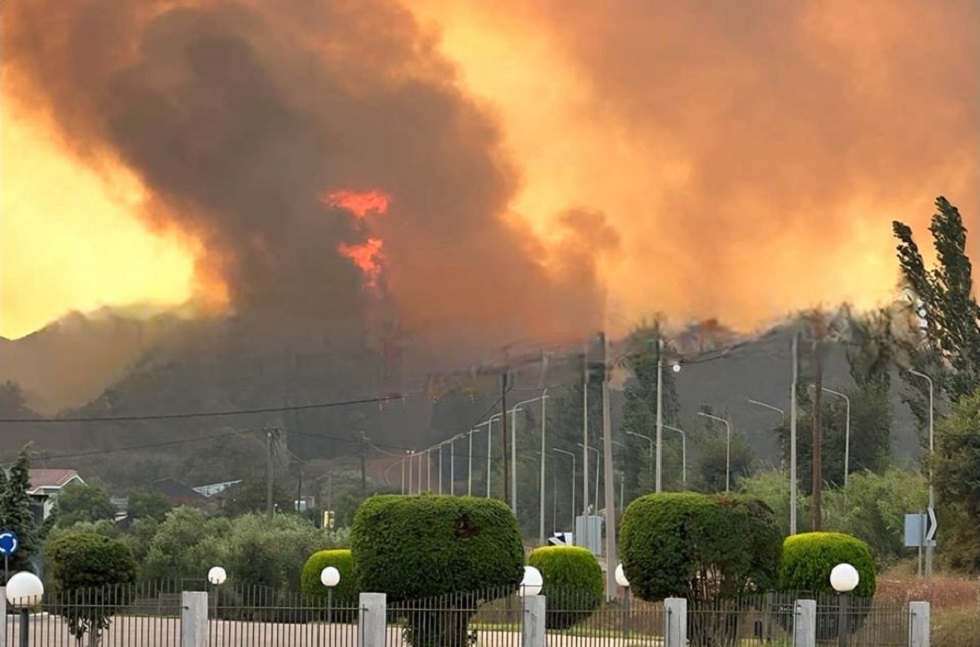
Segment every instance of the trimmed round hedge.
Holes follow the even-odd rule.
[[[730,598],[755,590],[765,590],[776,584],[782,539],[772,510],[761,501],[736,495],[707,495],[695,493],[660,493],[640,497],[628,506],[621,524],[619,548],[625,574],[630,582],[632,592],[641,599],[655,601],[670,597],[683,597],[695,599]],[[702,571],[718,574],[710,586],[705,586],[698,576]]]
[[[351,529],[351,548],[361,589],[386,593],[390,601],[397,602],[456,593],[497,590],[494,598],[515,591],[523,576],[524,556],[522,539],[516,518],[508,507],[499,500],[474,497],[379,495],[369,498],[357,509]]]
[[[344,610],[357,610],[360,590],[358,584],[351,549],[335,549],[319,551],[310,556],[303,568],[301,579],[301,589],[304,595],[317,599],[326,599],[328,595],[328,588],[322,584],[320,577],[323,569],[330,566],[336,567],[340,574],[340,580],[333,593],[333,604],[339,609],[342,616]]]
[[[810,595],[818,600],[817,634],[818,640],[828,640],[837,636],[839,629],[837,606],[840,602],[840,597],[830,584],[830,573],[835,566],[842,563],[848,563],[855,567],[859,575],[858,585],[851,594],[848,617],[851,631],[856,631],[863,625],[864,619],[870,610],[872,599],[876,590],[876,568],[874,558],[868,545],[856,537],[842,533],[828,532],[808,532],[787,537],[784,542],[780,571],[779,590]],[[787,629],[791,629],[793,620],[790,614],[779,620]]]
[[[779,589],[786,591],[802,591],[815,593],[836,594],[830,583],[830,572],[837,564],[848,563],[855,567],[859,575],[859,582],[852,595],[856,597],[872,598],[876,590],[876,568],[873,556],[866,543],[850,535],[832,532],[808,532],[787,537],[784,542],[780,568]]]
[[[547,546],[534,549],[528,557],[528,564],[541,572],[543,580],[542,594],[547,597],[546,625],[548,629],[566,630],[592,615],[602,602],[604,594],[604,581],[601,567],[592,552],[585,548],[573,546]]]

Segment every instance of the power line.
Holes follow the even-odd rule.
[[[216,439],[236,435],[240,435],[241,431],[232,431],[223,433],[203,436],[189,439],[140,445],[119,447],[101,450],[96,450],[72,454],[67,454],[45,455],[45,459],[79,458],[106,454],[118,452],[158,448]]]
[[[385,402],[402,398],[401,394],[390,394],[386,396],[379,397],[311,404],[234,410],[228,410],[209,412],[195,412],[160,414],[146,414],[126,416],[48,418],[37,419],[21,418],[0,418],[0,423],[35,424],[83,423],[94,422],[124,422],[181,419],[226,417],[242,415],[250,415],[296,411],[324,409]]]

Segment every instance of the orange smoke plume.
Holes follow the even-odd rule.
[[[329,193],[321,197],[321,201],[326,205],[347,210],[359,218],[364,218],[368,213],[383,214],[388,211],[389,197],[380,191],[355,192],[355,191],[342,190]]]
[[[376,290],[378,286],[378,280],[381,273],[382,241],[376,238],[369,238],[366,243],[358,245],[349,245],[342,242],[338,247],[339,253],[348,258],[364,273],[366,285],[369,289]]]

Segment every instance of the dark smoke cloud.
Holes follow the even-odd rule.
[[[339,244],[364,242],[349,213],[324,207],[317,198],[326,190],[379,188],[393,197],[389,213],[372,221],[385,244],[386,280],[400,320],[408,330],[427,335],[453,333],[460,343],[481,339],[497,343],[528,336],[545,340],[593,329],[596,297],[594,262],[588,261],[573,283],[548,278],[533,243],[504,224],[502,218],[519,182],[517,171],[500,152],[498,126],[457,88],[452,67],[435,52],[436,39],[418,27],[411,15],[392,2],[355,0],[255,2],[184,2],[140,0],[35,0],[6,5],[3,15],[8,94],[49,109],[71,149],[94,165],[109,155],[134,170],[154,195],[146,217],[157,226],[185,231],[203,243],[202,276],[221,276],[238,307],[262,306],[323,318],[362,317],[364,294],[357,269],[335,251]]]

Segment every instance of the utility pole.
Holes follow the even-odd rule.
[[[815,371],[813,404],[812,449],[812,488],[811,521],[812,531],[816,532],[821,530],[822,524],[822,458],[821,454],[822,448],[821,410],[823,389],[822,384],[822,342],[823,336],[821,322],[815,321],[815,327],[817,328],[812,345]]]
[[[602,346],[603,369],[602,382],[604,481],[605,526],[606,544],[606,597],[608,602],[616,599],[617,587],[615,571],[618,560],[617,555],[614,471],[613,470],[611,416],[609,396],[609,385],[608,340],[604,331],[600,335]]]
[[[657,391],[656,414],[656,462],[655,485],[655,492],[660,493],[662,490],[662,457],[663,435],[663,418],[662,414],[663,404],[663,363],[664,341],[658,330],[657,349],[658,347],[657,360]]]
[[[363,430],[360,432],[361,440],[360,462],[361,480],[361,493],[362,497],[366,497],[367,484],[366,471],[366,457],[368,440]],[[412,485],[409,482],[409,491]]]
[[[798,487],[797,464],[797,392],[799,376],[799,331],[794,331],[792,343],[792,373],[790,417],[790,535],[797,535],[797,509]]]
[[[507,410],[506,397],[508,386],[508,368],[505,362],[504,370],[501,376],[501,395],[502,411],[501,415],[502,429],[502,464],[503,462],[504,498],[509,489],[510,481],[510,474],[509,463],[507,459],[508,449],[508,431]]]
[[[588,452],[589,442],[588,407],[589,371],[588,358],[588,346],[586,346],[583,356],[583,469],[583,516],[587,514],[588,510],[589,492],[589,464],[588,466],[589,458]],[[578,545],[589,547],[589,526],[586,519],[583,519],[583,526],[584,542]],[[577,531],[573,527],[573,533]]]

